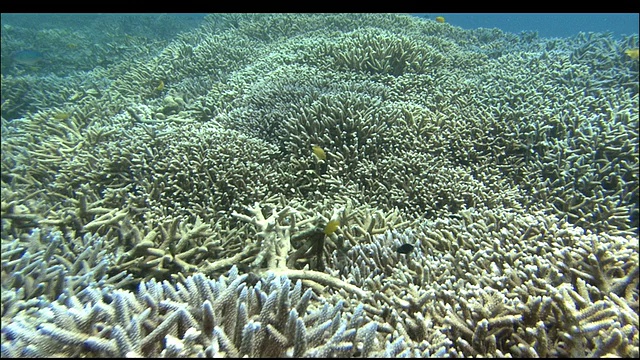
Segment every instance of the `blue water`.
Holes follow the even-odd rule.
[[[574,14],[566,13],[559,14],[539,13],[518,14],[498,13],[422,13],[412,15],[432,20],[439,16],[443,16],[447,23],[467,29],[484,28],[498,28],[507,32],[519,33],[523,31],[536,31],[540,37],[566,37],[575,35],[580,32],[611,32],[614,37],[639,33],[639,13]],[[94,21],[99,22],[106,16],[122,17],[127,14],[44,14],[40,15],[30,14],[2,14],[2,24],[36,27],[54,27],[63,23],[68,27],[79,26]],[[175,21],[179,22],[179,26],[172,24],[176,27],[175,31],[182,31],[198,26],[206,14],[196,13],[180,13],[178,14],[148,14],[149,18],[163,20],[170,17]],[[74,18],[71,23],[70,18]]]
[[[498,28],[504,31],[518,33],[525,31],[536,31],[540,37],[567,37],[575,35],[580,32],[611,32],[615,38],[625,35],[638,34],[639,30],[639,13],[616,14],[612,13],[596,14],[572,14],[564,13],[560,14],[536,13],[523,14],[489,13],[478,14],[470,13],[430,13],[428,14],[411,14],[420,17],[434,19],[438,16],[444,17],[446,22],[465,29],[486,28]]]

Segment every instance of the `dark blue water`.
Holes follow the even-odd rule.
[[[566,37],[575,35],[580,32],[611,32],[615,38],[625,35],[638,34],[639,30],[639,14],[616,14],[612,13],[596,14],[558,14],[536,13],[524,14],[488,13],[484,14],[470,13],[430,13],[428,14],[413,14],[413,15],[433,20],[438,16],[444,17],[446,22],[465,29],[486,28],[498,28],[504,31],[518,33],[525,31],[536,31],[540,37]]]

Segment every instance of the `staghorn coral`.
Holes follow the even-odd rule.
[[[637,243],[620,237],[588,235],[571,227],[559,228],[544,215],[527,216],[501,213],[464,211],[462,217],[427,223],[420,230],[390,231],[375,237],[371,243],[354,246],[348,253],[348,261],[334,253],[334,261],[338,268],[336,276],[373,294],[363,300],[367,313],[377,322],[389,324],[379,329],[392,334],[396,332],[410,341],[404,349],[432,353],[443,351],[471,356],[503,356],[507,354],[522,356],[580,356],[612,354],[629,357],[637,352],[637,317],[638,299]],[[415,249],[405,256],[393,250],[404,243],[414,244]],[[443,350],[432,345],[433,339],[444,338],[452,341]],[[607,258],[596,272],[590,267],[596,257]],[[608,273],[614,276],[601,278],[585,274]],[[570,260],[574,261],[570,267],[563,264]],[[582,266],[591,269],[582,273]],[[614,259],[620,259],[617,267]]]
[[[345,290],[360,297],[368,296],[359,288],[334,278],[322,272],[325,268],[323,258],[328,249],[329,254],[345,244],[336,245],[328,235],[323,234],[318,223],[322,215],[310,217],[302,211],[305,207],[297,209],[287,206],[279,210],[272,206],[271,213],[267,218],[263,213],[263,209],[257,204],[252,208],[247,208],[251,216],[234,213],[233,215],[243,221],[253,224],[257,229],[258,243],[249,244],[245,246],[259,246],[259,251],[250,265],[251,270],[262,272],[268,270],[280,275],[285,275],[293,279],[304,279],[308,285],[318,289],[322,289],[318,284]],[[343,225],[354,223],[352,228],[340,232],[346,241],[353,242],[357,238],[367,237],[382,230],[373,228],[378,221],[369,216],[359,220],[360,212],[351,210],[351,204],[334,210],[331,218],[340,218]],[[312,261],[301,261],[305,264],[303,270],[298,270],[300,260],[307,256],[315,257]],[[205,273],[220,266],[214,263],[205,268]],[[314,268],[309,269],[309,264],[314,264]],[[364,228],[356,223],[366,224]],[[385,226],[385,220],[383,216],[383,221],[381,225]],[[304,244],[305,239],[311,245]],[[304,214],[309,217],[303,219]],[[328,222],[325,218],[324,225]]]
[[[3,321],[19,311],[47,301],[53,301],[63,293],[76,294],[90,284],[119,287],[125,287],[133,281],[131,275],[122,273],[111,276],[107,274],[114,258],[107,255],[103,239],[89,234],[79,239],[68,240],[58,231],[35,229],[30,234],[11,241],[3,239],[2,248],[2,311]]]
[[[2,354],[9,356],[350,356],[354,357],[397,356],[638,356],[638,63],[628,62],[622,50],[637,45],[637,35],[615,40],[604,34],[582,34],[566,39],[539,39],[533,33],[511,34],[494,29],[467,30],[401,15],[369,14],[232,14],[208,16],[202,26],[170,40],[148,41],[135,35],[120,46],[109,40],[84,61],[74,60],[84,70],[99,56],[106,65],[62,78],[38,72],[2,74]],[[84,45],[83,35],[44,30],[39,36],[53,44],[66,35]],[[3,50],[20,46],[20,31],[3,31]],[[323,226],[339,219],[340,227],[328,237],[322,233]],[[403,256],[394,250],[405,242],[414,245],[414,251]],[[106,54],[120,51],[132,57],[112,62]],[[134,24],[109,24],[112,35]],[[312,145],[324,148],[325,160],[313,156]]]
[[[77,356],[229,356],[236,357],[246,355],[253,357],[274,356],[323,356],[349,355],[359,351],[369,352],[376,328],[375,323],[366,323],[361,308],[350,316],[344,316],[343,301],[334,305],[318,303],[310,288],[303,292],[300,280],[294,285],[284,276],[269,275],[254,286],[247,286],[247,275],[240,275],[234,266],[227,275],[214,282],[201,275],[186,278],[184,284],[159,283],[154,281],[141,284],[136,295],[124,290],[104,291],[90,285],[76,295],[65,294],[34,313],[21,313],[9,324],[3,327],[3,353],[7,355],[38,354],[42,356],[67,354]]]

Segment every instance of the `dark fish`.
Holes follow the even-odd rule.
[[[414,246],[410,244],[407,243],[400,246],[396,249],[397,253],[403,254],[407,254],[411,252],[414,248]]]
[[[11,57],[14,62],[20,65],[33,66],[44,60],[44,54],[40,52],[33,50],[21,50],[12,54]]]

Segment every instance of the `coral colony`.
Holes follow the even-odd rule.
[[[208,15],[201,26],[169,40],[133,35],[110,37],[98,47],[88,35],[30,30],[16,26],[3,30],[2,51],[27,67],[2,63],[2,307],[1,356],[143,357],[566,357],[639,357],[638,160],[638,34],[616,39],[607,34],[582,33],[570,38],[538,38],[535,33],[510,34],[496,29],[464,30],[444,22],[386,14]],[[37,39],[32,51],[19,53],[22,38]],[[108,32],[118,34],[118,22]]]

